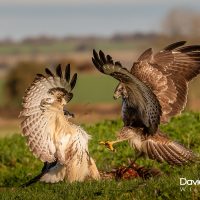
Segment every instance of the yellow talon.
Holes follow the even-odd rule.
[[[105,147],[106,147],[112,151],[116,151],[115,150],[113,146],[113,142],[109,141],[100,141],[102,142],[98,142],[100,143],[98,144],[105,145]]]

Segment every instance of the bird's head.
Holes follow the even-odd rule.
[[[113,98],[116,100],[117,99],[121,97],[126,98],[128,97],[127,91],[125,85],[123,83],[119,83],[116,88],[114,92]]]
[[[56,87],[58,88],[53,88],[49,90],[49,94],[51,94],[55,100],[55,101],[60,103],[63,106],[67,104],[73,97],[73,94],[72,93],[67,91],[63,88],[62,88]]]

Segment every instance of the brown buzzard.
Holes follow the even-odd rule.
[[[192,152],[176,142],[171,140],[158,129],[160,122],[164,123],[169,121],[171,117],[179,113],[184,109],[187,100],[188,82],[200,73],[200,45],[184,46],[185,41],[179,41],[181,42],[174,43],[166,47],[158,53],[154,54],[151,48],[146,50],[133,65],[130,71],[125,68],[118,62],[113,62],[112,57],[108,55],[106,57],[101,50],[98,54],[94,49],[92,60],[96,68],[103,73],[111,76],[120,81],[120,82],[115,91],[114,98],[122,97],[122,118],[124,123],[124,127],[119,134],[119,141],[125,140],[129,140],[130,144],[138,151],[139,155],[145,154],[150,158],[160,161],[166,161],[170,164],[182,165],[188,162],[194,160],[195,156]],[[109,143],[104,143],[112,148],[112,146],[116,141]]]

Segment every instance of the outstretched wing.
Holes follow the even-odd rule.
[[[65,74],[63,74],[62,70],[59,64],[56,69],[56,75],[46,68],[46,75],[38,74],[37,76],[29,88],[26,90],[22,105],[23,109],[20,113],[20,117],[23,117],[23,120],[21,124],[22,134],[27,137],[27,142],[30,149],[36,157],[38,157],[43,161],[52,162],[56,160],[55,154],[56,150],[55,143],[55,134],[56,134],[62,131],[57,129],[64,129],[64,126],[59,126],[56,122],[61,122],[65,120],[65,118],[63,110],[63,106],[72,99],[73,95],[71,92],[75,85],[76,84],[77,74],[74,74],[70,82],[70,65],[66,65]]]
[[[162,108],[162,114],[161,121],[166,122],[173,116],[180,113],[184,108],[187,102],[188,82],[200,73],[200,45],[183,46],[185,43],[185,41],[175,43],[171,44],[153,56],[152,48],[148,49],[139,57],[138,61],[134,63],[132,68],[131,73],[151,88],[156,95],[159,100],[160,104]]]
[[[125,67],[124,69],[118,61],[114,63],[112,59],[108,54],[106,57],[102,51],[99,52],[99,56],[94,50],[93,52],[93,56],[92,60],[95,66],[99,71],[103,73],[111,76],[118,80],[124,84],[128,93],[128,97],[127,102],[130,107],[134,108],[138,111],[140,120],[141,120],[147,129],[148,130],[147,134],[152,134],[156,132],[158,125],[160,121],[161,110],[159,102],[153,92],[142,82],[137,78],[130,73]]]

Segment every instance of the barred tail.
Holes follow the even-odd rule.
[[[148,156],[151,160],[152,159],[156,160],[160,162],[164,162],[165,161],[171,165],[184,165],[197,161],[198,156],[194,154],[191,150],[176,142],[165,138],[164,140],[154,140],[151,138],[152,139],[148,139],[145,144],[145,152]]]

